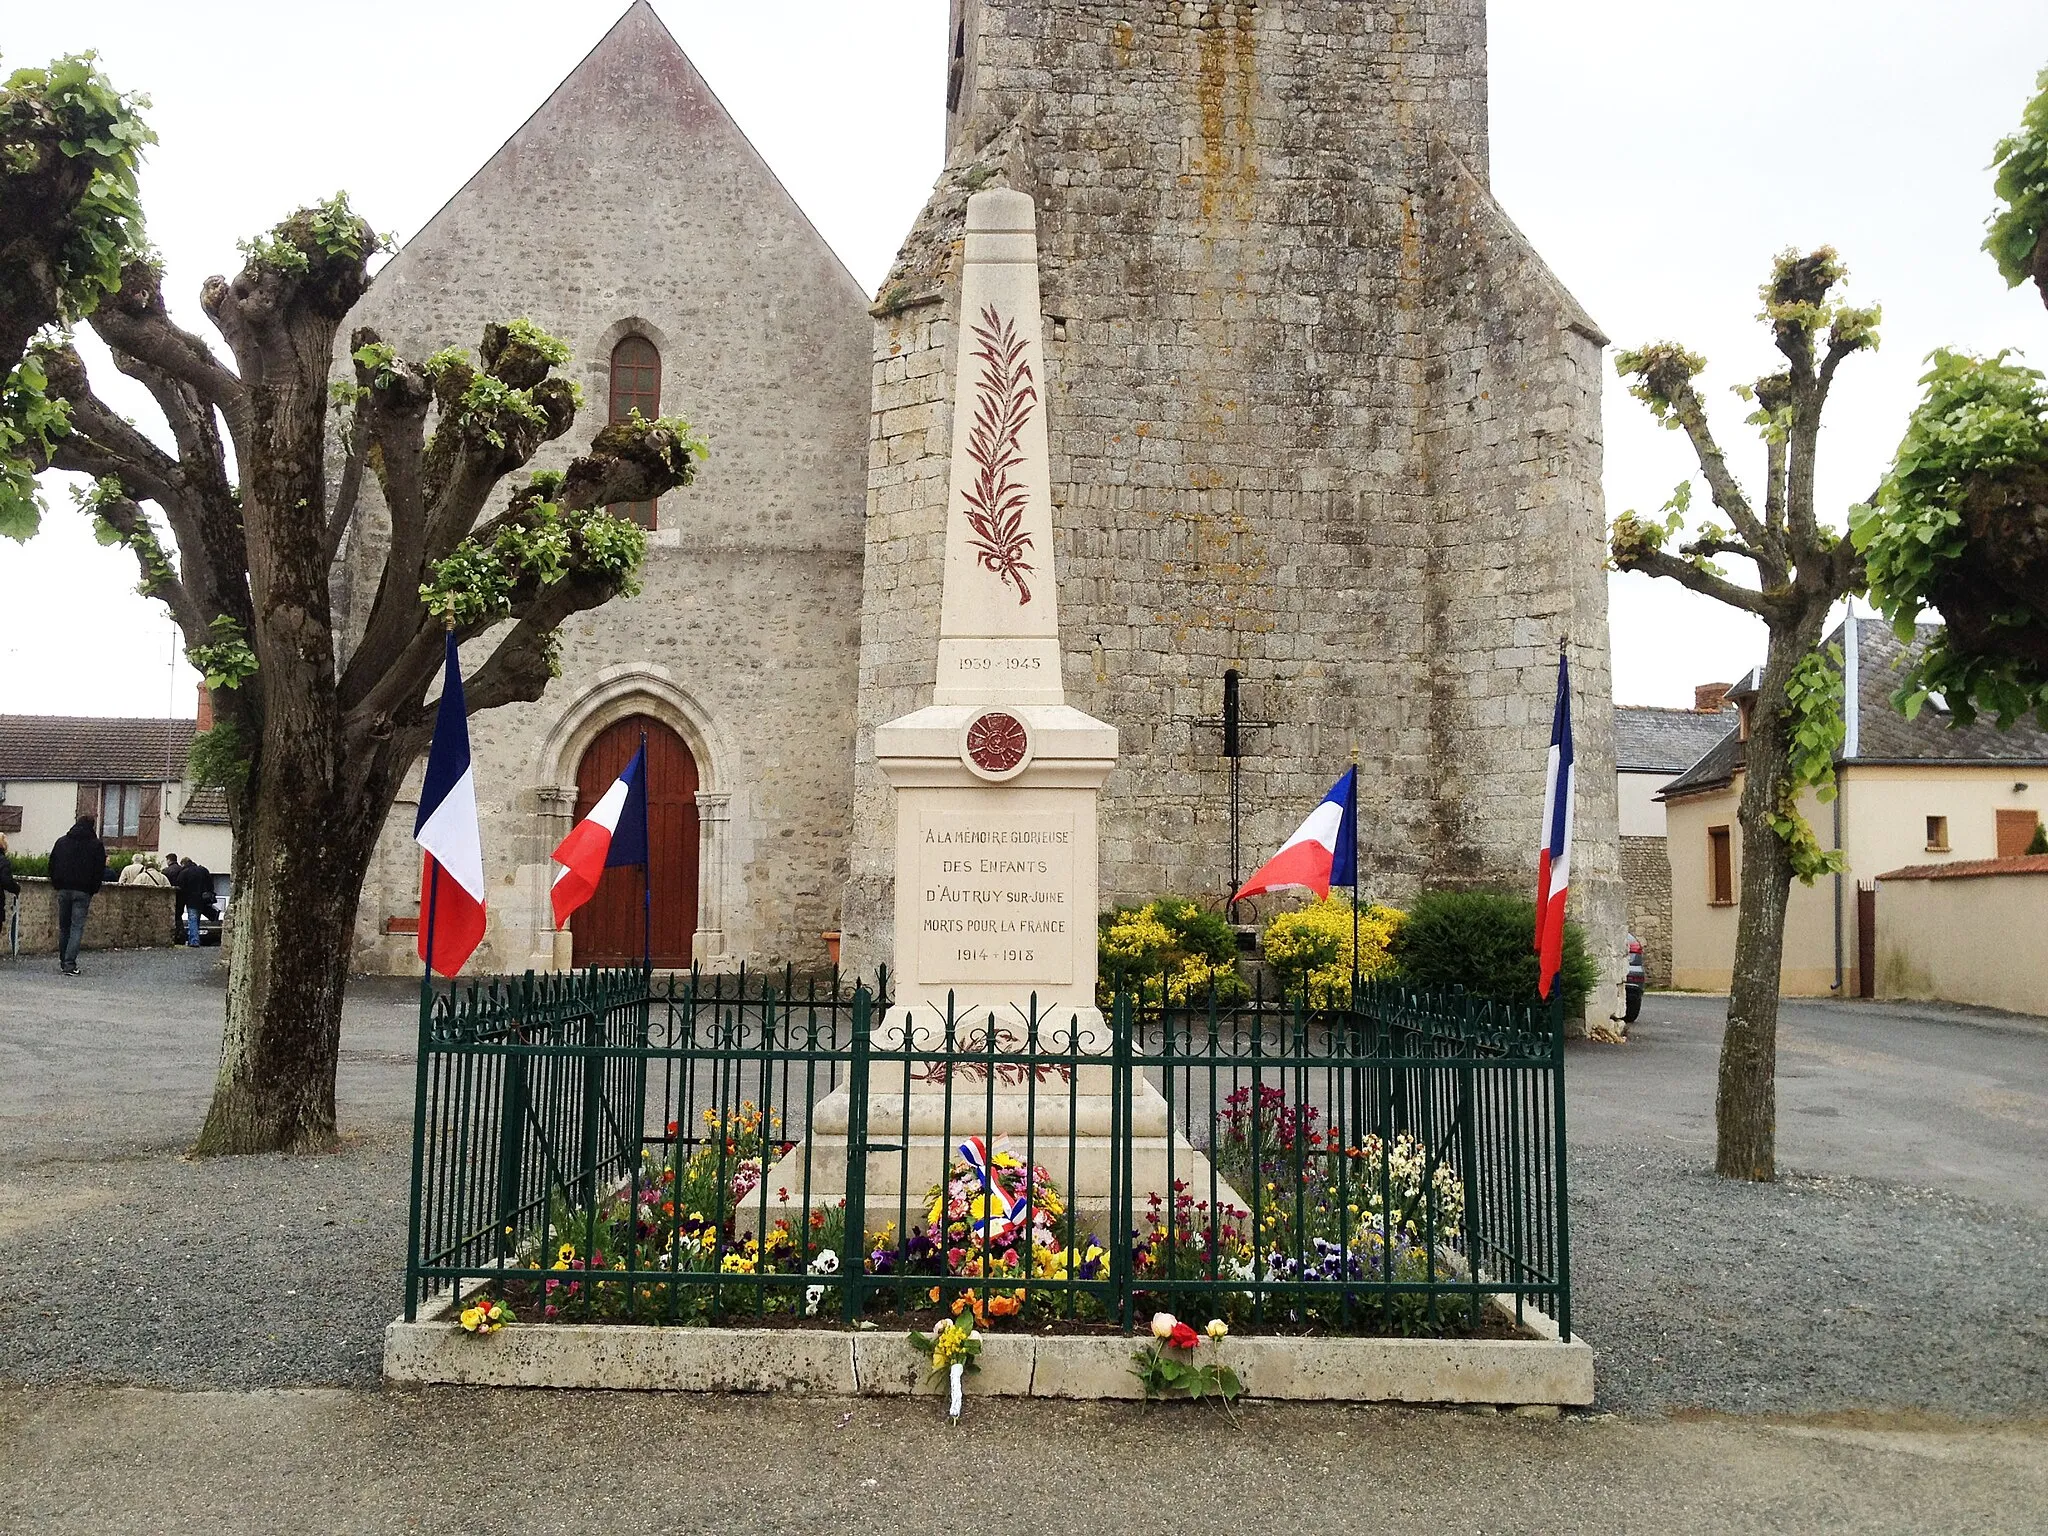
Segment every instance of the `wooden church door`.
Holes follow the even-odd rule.
[[[576,819],[585,817],[631,760],[645,731],[647,756],[652,958],[657,969],[687,969],[698,918],[699,838],[697,764],[683,740],[660,720],[635,714],[612,724],[592,742],[578,765]],[[639,965],[643,951],[642,877],[638,867],[607,868],[593,898],[570,917],[575,965]]]

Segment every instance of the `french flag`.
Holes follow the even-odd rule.
[[[562,866],[552,885],[552,900],[557,929],[565,925],[570,914],[593,897],[606,868],[648,864],[649,858],[645,764],[645,742],[585,819],[576,825],[554,851],[553,860]]]
[[[1539,995],[1547,1000],[1561,964],[1569,873],[1575,774],[1567,660],[1560,651],[1553,729],[1549,751],[1543,824],[1547,841],[1539,854],[1534,944],[1539,960]]]
[[[1303,887],[1326,899],[1332,885],[1356,888],[1356,766],[1346,772],[1277,853],[1246,880],[1231,900],[1286,887]]]
[[[447,635],[444,680],[415,827],[415,840],[425,852],[419,927],[419,957],[442,976],[454,976],[478,946],[485,932],[486,906],[480,831],[463,692],[455,636]]]

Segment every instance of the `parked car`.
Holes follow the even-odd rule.
[[[1642,941],[1631,933],[1627,937],[1627,962],[1624,983],[1624,1022],[1632,1024],[1637,1020],[1646,983],[1646,971]]]

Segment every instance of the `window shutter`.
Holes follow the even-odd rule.
[[[144,850],[156,850],[159,844],[162,787],[157,784],[149,784],[142,787],[140,810],[138,819],[137,846]]]
[[[100,787],[95,783],[80,782],[77,786],[77,793],[75,805],[75,816],[89,818],[97,825],[100,809]]]
[[[1995,818],[1996,856],[2001,859],[2023,856],[2032,840],[2039,819],[2038,813],[2030,809],[2022,810],[1998,809]]]

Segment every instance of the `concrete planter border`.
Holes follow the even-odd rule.
[[[935,1395],[944,1390],[906,1340],[908,1332],[668,1327],[602,1324],[513,1324],[488,1338],[472,1338],[453,1324],[453,1302],[414,1323],[395,1321],[386,1329],[384,1375],[395,1383],[579,1389],[665,1390],[892,1396]],[[1524,1323],[1543,1337],[1519,1340],[1243,1337],[1226,1340],[1222,1356],[1238,1373],[1251,1397],[1280,1400],[1585,1406],[1594,1399],[1593,1352],[1582,1338],[1560,1343],[1550,1318],[1525,1306]],[[979,1371],[965,1378],[969,1395],[1080,1399],[1137,1399],[1143,1394],[1129,1368],[1137,1341],[1116,1335],[1000,1334],[987,1336]]]

